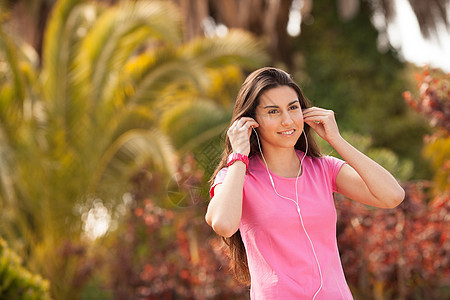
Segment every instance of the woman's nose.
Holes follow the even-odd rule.
[[[288,112],[284,112],[282,115],[282,125],[284,126],[288,126],[292,124],[293,122],[293,121],[289,113]]]

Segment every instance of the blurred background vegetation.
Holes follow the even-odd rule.
[[[351,143],[389,169],[401,182],[407,192],[405,202],[396,210],[371,209],[337,196],[339,246],[348,282],[356,299],[445,299],[450,297],[449,181],[450,167],[450,75],[438,69],[420,68],[401,60],[396,49],[380,40],[386,33],[386,26],[375,26],[374,15],[382,16],[386,25],[395,15],[393,3],[381,0],[225,1],[202,0],[132,1],[31,0],[2,1],[0,7],[0,299],[248,299],[248,288],[238,285],[228,271],[228,260],[221,241],[203,221],[208,199],[208,181],[222,151],[224,131],[230,119],[235,97],[245,76],[255,69],[269,64],[289,70],[315,105],[334,110],[342,132]],[[433,36],[440,25],[448,26],[448,0],[436,0],[424,5],[419,1],[410,1],[424,36]],[[301,16],[301,33],[291,37],[286,29],[293,12]],[[335,154],[330,147],[322,143],[324,154]]]

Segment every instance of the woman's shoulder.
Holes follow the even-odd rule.
[[[311,157],[310,161],[313,168],[320,169],[324,172],[327,173],[332,174],[336,177],[340,169],[346,162],[339,158],[329,155],[322,155],[324,156],[316,157]]]
[[[341,159],[331,155],[311,156],[307,155],[305,158],[306,162],[310,163],[312,167],[328,168],[332,168],[339,167],[346,162]],[[297,153],[298,153],[300,158],[302,158],[304,154],[305,153],[297,149]]]
[[[308,157],[312,162],[319,163],[324,163],[336,161],[342,161],[342,160],[334,156],[326,154],[326,155],[321,154],[320,156],[313,156],[307,155],[307,159]],[[305,153],[300,150],[296,150],[299,155],[301,156]]]

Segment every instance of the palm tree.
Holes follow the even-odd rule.
[[[314,16],[311,16],[312,9],[315,4],[313,0],[275,0],[271,1],[261,0],[232,0],[222,1],[200,0],[193,1],[185,0],[172,0],[180,5],[186,28],[186,37],[191,38],[203,34],[204,22],[209,18],[218,24],[223,24],[230,28],[241,28],[253,33],[258,36],[264,36],[269,40],[268,49],[274,62],[283,61],[288,67],[292,65],[292,51],[290,47],[290,38],[287,32],[287,26],[291,12],[297,12],[301,17],[302,22],[307,23],[312,22]],[[448,12],[449,0],[438,0],[430,1],[408,0],[418,20],[422,34],[426,37],[432,36],[442,24],[449,27]],[[331,10],[337,8],[341,21],[346,22],[355,17],[363,4],[361,0],[336,0],[328,4]],[[369,0],[369,4],[374,13],[385,17],[385,23],[391,22],[396,13],[393,1],[375,0]]]
[[[215,70],[240,65],[254,68],[265,59],[260,43],[243,31],[230,31],[226,37],[211,39],[201,38],[183,44],[180,18],[176,8],[169,2],[157,2],[141,1],[108,7],[78,0],[61,0],[56,3],[47,24],[43,45],[42,67],[28,45],[21,44],[0,27],[0,61],[3,67],[0,72],[0,205],[2,212],[0,232],[25,259],[26,264],[50,279],[53,296],[58,299],[77,299],[85,275],[94,267],[85,260],[86,243],[82,220],[93,206],[102,203],[112,212],[127,189],[129,176],[143,163],[151,165],[151,170],[169,178],[172,171],[175,152],[168,135],[163,133],[159,128],[162,121],[175,105],[202,104],[191,99],[204,99]],[[209,100],[209,110],[214,111],[217,104]],[[211,124],[223,122],[210,119]]]
[[[286,29],[289,19],[290,13],[294,12],[300,15],[303,23],[309,23],[313,18],[311,14],[314,4],[314,0],[276,0],[272,1],[260,0],[232,0],[222,1],[200,0],[171,0],[180,7],[185,29],[183,33],[185,41],[205,34],[206,23],[224,24],[229,28],[240,28],[248,31],[258,36],[265,36],[268,40],[268,48],[273,62],[283,61],[289,68],[292,62],[291,40]],[[25,36],[37,51],[40,58],[42,49],[43,33],[49,13],[56,0],[17,0],[9,4],[14,10],[11,22],[20,36]],[[449,28],[448,11],[449,0],[422,1],[418,0],[408,0],[419,23],[422,33],[426,38],[434,35],[442,24]],[[341,21],[346,22],[356,17],[364,3],[360,0],[338,0],[329,4],[333,9],[337,8]],[[375,0],[367,1],[373,12],[384,17],[386,23],[391,22],[396,13],[393,1]],[[118,0],[90,0],[109,5],[118,2]],[[383,29],[378,30],[386,30],[386,25]]]

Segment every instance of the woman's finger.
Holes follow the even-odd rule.
[[[328,119],[328,117],[324,116],[313,116],[305,118],[304,117],[304,122],[310,125],[311,124],[313,123],[317,125],[318,124],[325,123]]]
[[[240,128],[244,126],[249,127],[257,127],[260,125],[253,119],[248,117],[244,117],[238,120],[237,119],[236,126],[238,128]]]
[[[328,115],[333,113],[333,111],[331,110],[327,110],[320,108],[315,107],[306,109],[302,110],[304,118],[306,116],[324,115]]]

